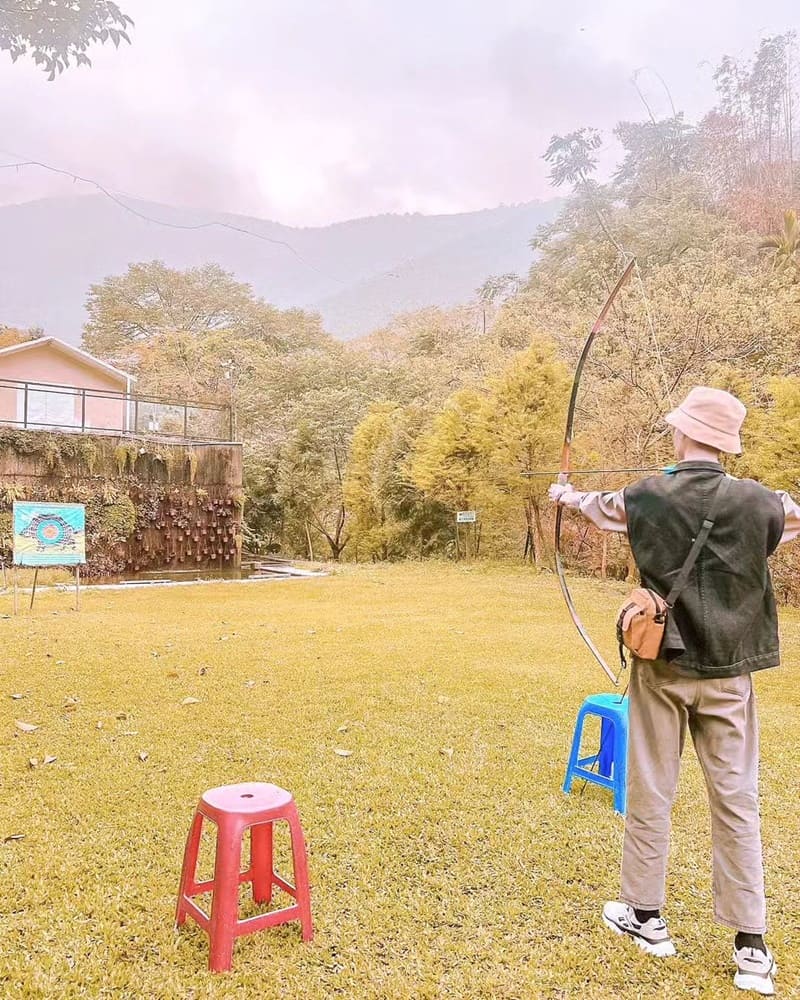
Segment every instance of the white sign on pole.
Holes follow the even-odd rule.
[[[474,511],[458,511],[456,514],[456,523],[475,523],[477,520],[477,512],[473,510]]]

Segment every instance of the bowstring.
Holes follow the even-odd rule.
[[[670,385],[663,358],[661,347],[657,336],[651,308],[651,302],[639,267],[638,258],[634,257],[634,272],[637,286],[642,298],[646,320],[662,381],[662,390],[666,399],[671,407],[674,405]]]
[[[633,261],[633,272],[635,283],[641,297],[647,327],[652,344],[660,377],[662,394],[672,409],[675,405],[661,347],[656,330],[656,326],[653,316],[652,304],[642,275],[637,256],[622,246],[605,225],[603,229],[608,239],[622,257],[623,261]]]
[[[638,261],[638,257],[622,245],[612,231],[599,206],[593,203],[593,207],[597,218],[604,235],[625,261],[633,260],[635,277],[644,307],[645,315],[662,381],[662,390],[666,399],[672,408],[674,406],[670,384],[664,363],[663,356],[656,332],[651,309],[651,302],[644,283]]]

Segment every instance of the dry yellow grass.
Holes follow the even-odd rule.
[[[69,610],[71,595],[43,592],[33,613],[2,621],[0,839],[25,834],[0,845],[0,993],[3,997],[226,998],[597,998],[731,998],[730,935],[711,921],[708,819],[699,767],[689,751],[676,810],[668,916],[682,957],[664,962],[649,959],[599,925],[599,905],[616,894],[622,827],[606,793],[595,787],[567,798],[559,791],[575,713],[584,695],[606,686],[572,630],[552,579],[518,568],[424,564],[347,569],[328,579],[119,592],[86,592],[81,614]],[[236,947],[233,974],[214,978],[206,972],[207,939],[191,922],[175,938],[172,921],[183,843],[197,795],[207,787],[246,779],[273,781],[294,791],[309,840],[317,939],[304,947],[295,924],[244,939]],[[763,811],[772,929],[782,996],[800,996],[798,781],[800,614],[783,614],[785,667],[759,676],[763,747]],[[595,635],[608,627],[619,589],[578,581],[575,594]],[[35,733],[21,733],[13,720],[39,725]]]

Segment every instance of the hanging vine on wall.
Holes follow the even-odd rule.
[[[88,436],[0,428],[0,511],[0,534],[11,532],[11,505],[17,500],[84,503],[87,510],[87,576],[113,575],[150,568],[220,566],[235,565],[240,552],[241,510],[237,487],[197,482],[202,451],[184,445],[135,439],[120,441],[118,437]],[[216,459],[209,468],[220,466]]]

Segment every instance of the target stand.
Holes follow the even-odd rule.
[[[85,506],[81,504],[16,502],[13,505],[13,561],[14,565],[13,594],[14,615],[19,611],[18,586],[18,566],[34,568],[34,577],[31,594],[30,609],[34,604],[40,567],[74,567],[75,578],[76,611],[80,609],[80,567],[86,562],[85,539]]]

